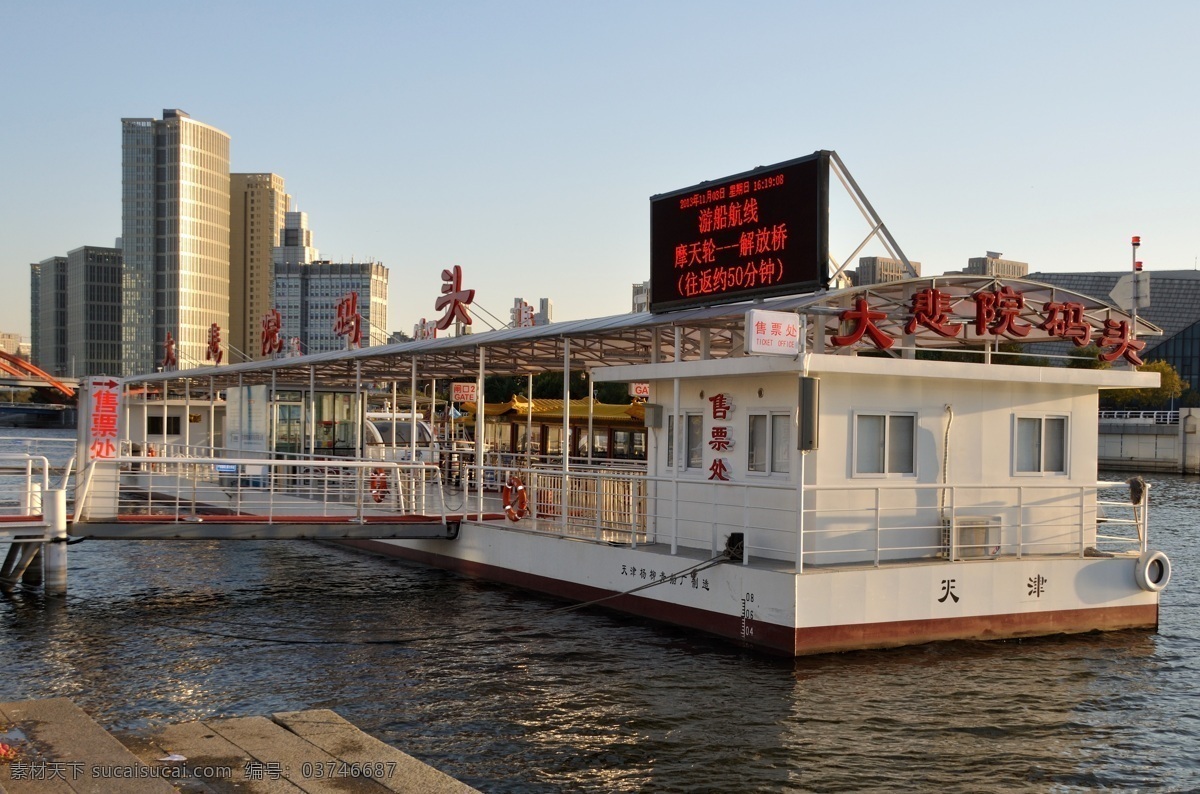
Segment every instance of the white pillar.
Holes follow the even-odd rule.
[[[66,490],[49,490],[44,498],[44,517],[50,525],[52,540],[44,544],[42,554],[44,562],[44,591],[46,595],[65,595],[67,588],[67,521]]]

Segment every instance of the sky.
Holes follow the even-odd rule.
[[[163,108],[176,108],[231,135],[231,171],[279,173],[298,210],[305,211],[322,259],[383,262],[390,270],[388,329],[409,332],[419,319],[435,319],[443,269],[459,264],[478,307],[507,322],[514,297],[552,299],[557,321],[628,312],[633,284],[649,279],[649,197],[826,149],[836,150],[904,253],[928,275],[962,268],[989,249],[1047,272],[1129,269],[1133,234],[1147,270],[1195,269],[1200,252],[1200,166],[1197,38],[1200,2],[974,2],[711,2],[707,0],[438,2],[81,2],[8,0],[0,10],[0,185],[0,280],[0,330],[29,336],[29,264],[84,245],[112,246],[121,229],[121,118],[161,118]],[[833,199],[831,255],[840,262],[851,255],[869,229],[846,202]],[[874,243],[862,255],[887,254]]]

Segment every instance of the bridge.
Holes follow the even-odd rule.
[[[74,404],[78,387],[78,379],[68,378],[58,378],[46,372],[32,363],[7,352],[0,351],[0,385],[22,388],[31,388],[47,394],[46,403]]]
[[[0,425],[26,425],[70,427],[76,423],[76,403],[79,380],[75,378],[59,378],[51,375],[30,362],[0,350],[0,386],[9,389],[28,389],[33,391],[33,400],[28,402],[14,402],[0,403]]]

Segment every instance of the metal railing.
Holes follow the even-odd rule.
[[[13,455],[0,455],[0,470],[7,472],[2,477],[7,487],[4,496],[0,501],[0,538],[16,543],[46,540],[49,527],[43,516],[43,497],[51,488],[52,467],[48,458],[41,455]]]
[[[1122,411],[1111,410],[1099,412],[1099,422],[1125,422],[1141,424],[1178,424],[1180,420],[1180,414],[1179,410],[1167,411]]]
[[[633,546],[652,542],[719,553],[732,533],[742,533],[744,556],[793,564],[798,572],[806,566],[878,565],[924,559],[966,560],[1037,555],[1083,556],[1112,549],[1146,548],[1148,502],[1134,505],[1111,490],[1125,484],[1101,482],[1082,486],[1009,484],[993,486],[961,485],[848,485],[805,488],[802,515],[796,486],[782,483],[712,483],[597,470],[568,472],[533,469],[497,469],[489,479],[502,483],[510,474],[520,477],[528,491],[530,514],[519,523],[524,529]]]
[[[145,454],[95,462],[85,470],[77,512],[82,519],[123,515],[160,516],[165,520],[188,520],[202,513],[255,516],[281,523],[298,516],[358,517],[401,514],[446,517],[445,487],[462,489],[462,507],[514,526],[504,515],[505,483],[515,476],[524,483],[528,512],[514,524],[523,530],[620,545],[665,544],[674,554],[683,549],[720,553],[735,532],[743,537],[743,559],[793,566],[799,573],[807,566],[883,565],[912,560],[964,560],[1033,555],[1084,555],[1116,549],[1147,548],[1148,498],[1135,505],[1114,490],[1124,483],[960,485],[878,483],[807,487],[801,493],[793,483],[768,480],[718,484],[703,478],[651,477],[638,470],[596,466],[564,471],[541,466],[497,465],[449,467],[399,461],[328,458],[176,457]]]
[[[242,458],[196,458],[140,455],[96,460],[83,469],[76,510],[76,520],[111,520],[126,516],[152,516],[167,521],[195,520],[197,516],[239,516],[277,522],[303,518],[360,519],[393,516],[423,516],[446,522],[446,507],[436,467],[420,463],[342,459],[315,460]]]

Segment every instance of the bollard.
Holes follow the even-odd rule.
[[[44,578],[44,591],[46,595],[67,595],[67,523],[66,490],[49,490],[44,496],[43,506],[45,518],[50,525],[51,540],[43,545],[42,551]]]

